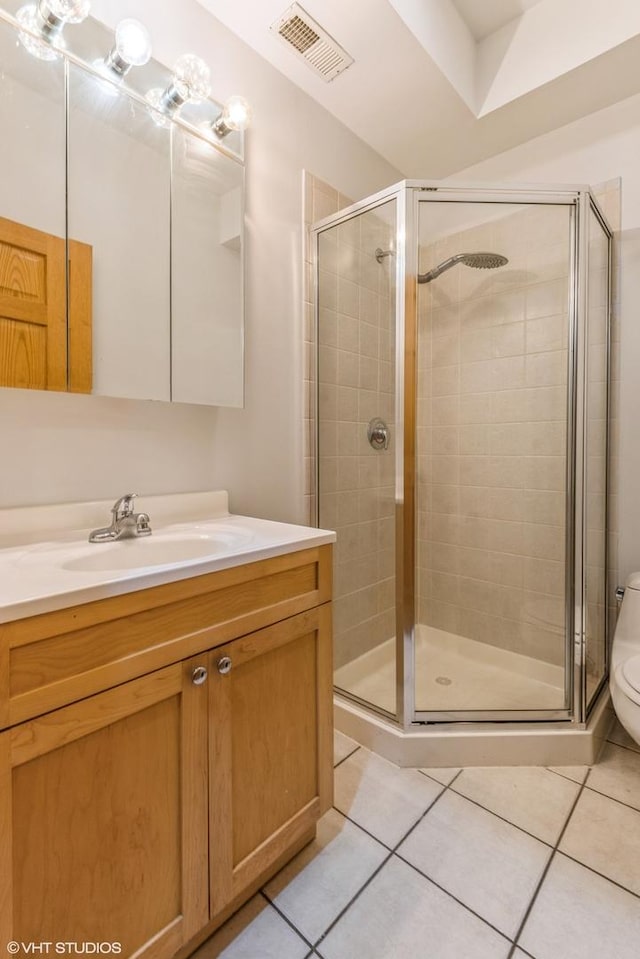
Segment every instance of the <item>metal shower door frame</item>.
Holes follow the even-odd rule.
[[[404,515],[404,432],[402,428],[402,405],[404,401],[405,286],[406,224],[406,195],[405,182],[401,181],[315,223],[311,229],[311,247],[314,282],[315,374],[315,429],[314,433],[315,525],[320,526],[319,383],[319,321],[320,313],[318,272],[319,238],[322,233],[363,214],[373,211],[391,201],[396,200],[395,289],[395,350],[396,354],[395,385],[395,420],[394,424],[395,448],[395,565],[396,591],[396,630],[400,627],[399,609],[402,603],[402,580],[406,567],[404,560],[405,538],[401,526]],[[405,675],[404,646],[397,639],[401,632],[396,634],[396,676],[401,678],[397,686],[396,712],[392,713],[345,690],[337,690],[346,698],[388,719],[403,723],[405,708],[404,703]],[[412,550],[413,536],[408,541]]]
[[[584,681],[584,637],[582,615],[576,616],[576,597],[582,596],[584,516],[582,493],[585,484],[583,448],[585,424],[583,394],[585,378],[585,350],[587,323],[588,244],[585,240],[588,204],[594,202],[588,187],[583,185],[473,184],[444,183],[436,181],[407,181],[408,191],[414,193],[414,222],[417,227],[419,204],[431,202],[495,203],[568,206],[571,218],[568,293],[569,330],[567,396],[565,580],[565,705],[564,709],[488,710],[454,710],[446,712],[414,709],[411,719],[405,716],[405,729],[412,723],[488,722],[560,722],[580,725],[586,721],[586,707],[582,692]],[[406,362],[411,363],[411,354],[407,349]],[[416,229],[415,242],[417,259],[418,238]]]
[[[462,183],[425,180],[404,180],[314,224],[312,250],[315,277],[318,270],[318,237],[322,232],[396,199],[396,350],[395,417],[396,669],[396,716],[345,691],[340,694],[396,722],[405,730],[422,723],[493,723],[552,722],[582,726],[588,717],[585,690],[583,601],[584,569],[585,408],[584,403],[588,294],[588,211],[594,210],[609,239],[609,291],[611,279],[611,230],[586,184],[512,184]],[[418,217],[421,203],[446,202],[567,205],[571,212],[568,300],[569,326],[567,397],[565,600],[565,709],[424,711],[415,709],[415,573],[416,505],[415,501],[417,401],[416,384],[418,237]],[[316,522],[319,523],[319,402],[318,351],[316,347],[316,427],[315,434]],[[318,285],[316,281],[314,298],[316,341],[318,336]],[[610,375],[608,354],[607,392],[609,404]]]

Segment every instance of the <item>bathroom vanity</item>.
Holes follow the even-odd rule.
[[[5,605],[0,631],[0,821],[3,838],[0,866],[0,939],[4,941],[121,943],[120,954],[167,957],[190,952],[314,836],[316,820],[330,807],[332,794],[331,649],[331,533],[226,516],[225,529],[244,519],[245,540],[237,552],[223,550],[207,526],[219,554],[181,563],[105,571],[83,569],[84,587]],[[7,559],[23,571],[53,553],[65,570],[85,544],[61,542],[0,549],[0,568]],[[200,538],[207,532],[202,522],[179,527]],[[89,557],[109,557],[97,543]],[[39,610],[32,615],[17,615],[23,607]],[[89,600],[63,604],[78,595]]]

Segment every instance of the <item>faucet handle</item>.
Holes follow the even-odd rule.
[[[117,500],[112,508],[112,512],[117,519],[121,519],[132,515],[134,511],[134,500],[138,494],[136,493],[129,493],[124,495]]]
[[[138,536],[148,535],[152,533],[152,529],[150,525],[150,516],[146,513],[143,512],[136,515],[136,532]]]

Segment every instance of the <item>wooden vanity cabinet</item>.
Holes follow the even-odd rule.
[[[288,556],[294,582],[301,584],[300,565],[315,566],[316,588],[307,592],[306,610],[280,619],[281,602],[244,611],[237,621],[236,638],[217,644],[210,639],[230,633],[228,621],[210,622],[164,644],[169,661],[186,648],[191,653],[199,633],[201,650],[5,728],[0,734],[0,942],[121,943],[120,955],[167,959],[198,944],[314,834],[316,820],[330,806],[332,790],[330,546]],[[95,610],[100,636],[131,626],[132,619],[161,604],[179,632],[182,622],[173,615],[176,592],[156,587],[133,597],[137,611],[122,618],[115,598]],[[0,633],[0,663],[11,699],[11,654],[37,641],[45,655],[48,638],[61,645],[41,616],[39,622]],[[203,590],[230,589],[235,571],[201,577]],[[140,643],[128,657],[116,642],[117,655],[133,670],[146,661]],[[284,564],[253,563],[256,579],[278,575]],[[81,632],[91,633],[89,607],[79,607]],[[241,623],[257,619],[271,624],[244,634]],[[194,603],[186,602],[182,623],[194,627]],[[91,651],[85,653],[85,688],[91,687]],[[254,583],[244,569],[234,577],[238,584]],[[78,691],[78,676],[65,674],[69,690]],[[105,675],[104,653],[97,652],[99,675]],[[79,630],[70,630],[69,641],[75,649]],[[288,598],[296,606],[305,605],[301,594]]]
[[[326,605],[216,649],[211,653],[209,698],[210,878],[212,918],[218,915],[264,874],[266,869],[305,836],[332,802],[332,748],[331,691],[331,607]]]
[[[3,940],[7,942],[120,942],[123,955],[170,956],[208,921],[206,834],[207,830],[207,693],[192,684],[189,663],[176,664],[27,722],[2,734],[3,783],[2,796],[10,841],[2,874],[12,879]]]

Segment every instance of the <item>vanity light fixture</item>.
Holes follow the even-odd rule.
[[[218,117],[211,125],[213,132],[220,138],[222,138],[232,131],[243,131],[249,126],[252,116],[252,110],[250,104],[242,96],[232,96],[226,103],[221,114]]]
[[[66,23],[81,23],[88,15],[90,7],[90,0],[37,0],[37,2],[29,4],[19,9],[16,15],[17,22],[25,28],[19,35],[20,41],[28,52],[39,59],[46,60],[55,60],[59,55],[55,48],[65,46],[61,34]]]
[[[115,44],[104,61],[104,66],[119,79],[123,78],[133,66],[144,66],[151,58],[151,41],[149,33],[144,25],[136,19],[128,18],[119,22],[115,31]]]
[[[162,93],[160,101],[161,108],[167,113],[172,114],[181,108],[186,102],[199,102],[207,98],[210,92],[210,70],[205,61],[193,54],[185,54],[176,61],[171,83]]]

